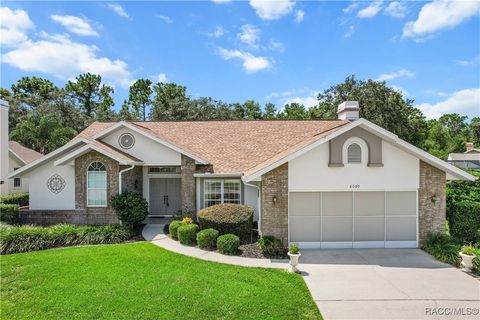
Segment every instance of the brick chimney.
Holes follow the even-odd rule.
[[[345,101],[339,105],[337,111],[338,119],[343,120],[347,120],[354,121],[359,119],[359,109],[360,111],[359,102],[357,101]]]
[[[467,142],[466,145],[466,151],[467,153],[473,150],[474,148],[474,144],[470,142]]]

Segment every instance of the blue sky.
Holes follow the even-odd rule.
[[[140,78],[175,82],[186,86],[191,97],[208,96],[228,102],[242,102],[248,99],[275,103],[279,109],[287,102],[296,101],[309,106],[315,103],[316,93],[354,73],[358,79],[383,79],[410,98],[430,118],[453,112],[474,116],[480,115],[480,1],[384,2],[306,2],[283,0],[274,2],[256,1],[231,2],[218,0],[187,2],[60,2],[2,2],[0,14],[1,34],[1,87],[8,87],[23,76],[36,76],[48,78],[60,86],[80,73],[89,72],[101,74],[105,82],[114,86],[117,110],[128,94],[128,86],[132,80]]]

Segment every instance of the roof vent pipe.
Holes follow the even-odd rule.
[[[343,120],[345,120],[354,121],[359,119],[359,109],[360,111],[359,102],[357,101],[345,101],[339,105],[337,111],[338,119]]]

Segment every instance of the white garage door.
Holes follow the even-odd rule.
[[[290,192],[289,224],[290,242],[299,243],[302,248],[409,248],[417,247],[417,191],[375,191],[359,192]]]

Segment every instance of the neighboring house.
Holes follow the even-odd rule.
[[[42,157],[44,155],[36,151],[23,146],[17,142],[13,141],[9,141],[9,172],[12,172]],[[29,188],[28,183],[28,179],[24,178],[17,177],[9,180],[9,193],[28,192]]]
[[[0,127],[1,132],[0,155],[0,188],[0,194],[6,194],[24,192],[28,192],[28,179],[18,177],[10,180],[6,179],[9,174],[23,166],[43,156],[42,154],[23,146],[17,142],[13,141],[8,141],[8,105],[2,100],[0,100]]]
[[[449,154],[447,162],[451,164],[459,167],[463,169],[474,170],[480,170],[480,149],[475,149],[473,143],[466,143],[466,151],[463,153],[451,153]]]
[[[287,242],[299,242],[302,247],[328,248],[417,247],[429,232],[445,232],[445,185],[447,179],[475,180],[473,176],[429,154],[402,140],[392,133],[364,119],[358,119],[359,109],[357,102],[345,102],[338,107],[339,120],[316,121],[221,121],[95,122],[66,145],[17,170],[9,178],[24,177],[30,179],[30,211],[22,212],[22,217],[30,222],[45,223],[69,222],[76,223],[112,223],[118,221],[108,200],[120,191],[129,190],[140,192],[148,200],[150,216],[162,216],[182,212],[189,215],[205,207],[220,203],[239,203],[253,206],[261,235],[273,235]]]

